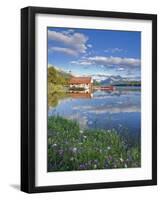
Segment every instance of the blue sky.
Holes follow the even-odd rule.
[[[141,32],[117,31],[107,30],[85,29],[61,28],[52,28],[48,28],[48,65],[53,65],[61,69],[71,73],[76,76],[89,75],[94,77],[97,79],[104,79],[108,76],[113,75],[119,75],[123,77],[136,78],[140,77],[141,69]]]

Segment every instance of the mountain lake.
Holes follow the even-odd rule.
[[[108,92],[110,91],[105,91],[97,90],[92,93],[88,94],[78,93],[72,93],[68,95],[62,99],[58,99],[57,105],[49,106],[48,112],[48,116],[60,116],[68,119],[75,120],[78,122],[81,129],[105,129],[103,130],[114,129],[118,131],[118,132],[138,141],[139,140],[140,142],[141,126],[141,87],[129,87],[116,87],[115,91]]]

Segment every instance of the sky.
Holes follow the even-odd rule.
[[[47,31],[48,31],[48,66],[53,65],[59,68],[76,76],[91,76],[99,80],[103,80],[109,76],[115,76],[119,75],[123,77],[134,79],[140,79],[141,73],[141,32],[129,31],[103,30],[93,29],[59,28],[50,27]]]

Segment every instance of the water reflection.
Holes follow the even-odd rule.
[[[93,97],[93,93],[83,93],[80,92],[76,93],[69,93],[69,96],[74,99],[91,99]]]
[[[130,134],[140,135],[140,126],[141,113],[140,115],[141,103],[140,96],[141,92],[140,87],[119,87],[112,91],[105,91],[97,90],[92,93],[75,92],[62,95],[57,95],[56,99],[57,103],[49,106],[48,115],[50,116],[55,115],[59,115],[69,119],[76,120],[79,124],[82,129],[90,128],[99,129],[105,129],[105,130],[113,128],[118,129],[121,127],[125,127]]]

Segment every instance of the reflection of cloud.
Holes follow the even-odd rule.
[[[118,68],[117,71],[124,71],[124,68]]]
[[[138,106],[127,106],[127,107],[120,105],[122,106],[115,107],[117,106],[113,107],[108,107],[110,108],[106,107],[97,107],[93,108],[88,112],[97,114],[110,113],[129,113],[136,112],[140,112],[140,107]]]
[[[122,102],[118,102],[118,104],[117,105],[113,105],[112,107],[107,105],[99,106],[100,107],[96,106],[87,106],[81,105],[83,106],[76,106],[72,108],[75,110],[87,110],[88,113],[98,114],[111,113],[125,113],[140,112],[140,105],[123,105]]]
[[[91,106],[87,105],[81,105],[83,106],[79,105],[77,106],[73,106],[72,108],[73,110],[77,110],[81,109],[85,110],[88,109],[86,110],[91,109]]]
[[[76,120],[79,124],[82,129],[83,127],[83,129],[87,127],[88,120],[86,116],[80,116],[80,114],[76,113],[77,114],[73,114],[69,116],[68,115],[68,119],[72,120]]]

